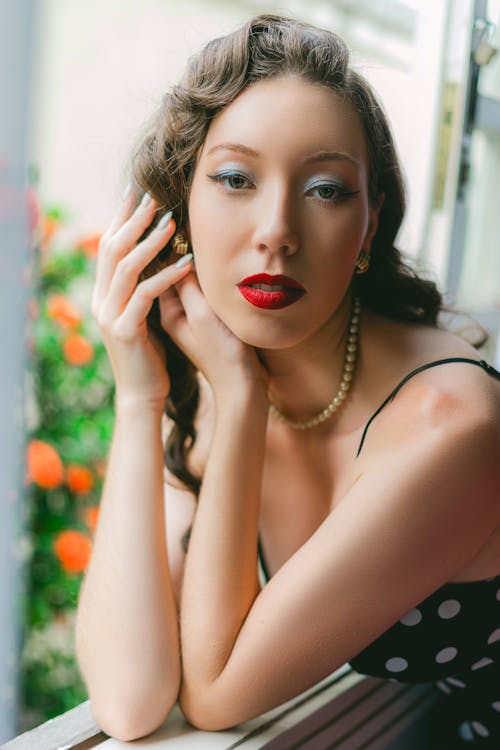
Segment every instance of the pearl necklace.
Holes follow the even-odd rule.
[[[329,419],[339,408],[345,400],[348,394],[353,377],[356,362],[359,336],[359,326],[361,305],[359,300],[356,296],[353,301],[353,307],[348,328],[348,334],[343,373],[339,389],[327,406],[320,412],[310,419],[303,422],[294,422],[284,415],[271,400],[270,403],[270,411],[274,417],[283,423],[295,429],[304,430],[311,428]]]

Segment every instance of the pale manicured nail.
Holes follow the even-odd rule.
[[[185,266],[189,263],[193,261],[193,253],[189,253],[179,259],[174,265],[177,268],[181,268]]]
[[[172,217],[172,211],[168,211],[160,220],[157,225],[157,229],[161,230],[164,229]]]
[[[150,194],[146,192],[143,196],[140,203],[140,206],[143,207],[147,206],[150,202],[151,200],[151,196]]]
[[[131,192],[131,182],[129,182],[126,186],[122,194],[122,200],[123,202],[126,201],[129,196]]]

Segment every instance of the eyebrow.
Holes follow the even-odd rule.
[[[242,144],[234,143],[222,143],[214,146],[207,152],[207,156],[219,150],[226,150],[235,151],[253,157],[259,157],[259,153],[249,147]]]
[[[331,160],[334,161],[341,161],[346,160],[351,162],[356,166],[360,167],[360,161],[348,153],[340,151],[335,151],[321,150],[305,158],[304,162],[308,164]],[[207,156],[219,150],[225,150],[234,151],[257,159],[261,155],[250,147],[237,143],[222,143],[216,145],[209,149]]]
[[[346,160],[351,162],[355,165],[359,167],[361,162],[353,156],[345,152],[339,151],[329,151],[321,150],[310,156],[305,159],[305,163],[314,163],[318,162],[331,160],[336,161],[341,161]]]

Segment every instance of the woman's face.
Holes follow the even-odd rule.
[[[377,213],[368,199],[368,160],[365,139],[359,116],[330,89],[293,76],[255,83],[247,88],[213,120],[197,160],[188,203],[189,229],[199,283],[210,306],[228,327],[244,342],[260,348],[279,349],[297,345],[333,319],[348,289],[360,250],[369,248],[376,227]],[[252,278],[260,274],[289,278]]]

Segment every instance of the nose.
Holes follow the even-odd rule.
[[[256,219],[256,228],[254,234],[254,246],[260,250],[275,253],[282,253],[287,256],[296,253],[299,247],[299,237],[297,223],[297,214],[294,206],[293,197],[285,186],[276,186],[268,191],[263,192],[258,207],[258,213]]]

